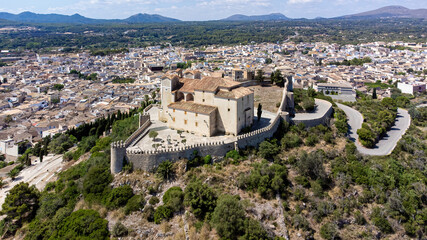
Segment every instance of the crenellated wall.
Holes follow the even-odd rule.
[[[245,134],[237,136],[237,141],[239,149],[240,148],[244,148],[249,146],[253,147],[257,147],[260,143],[266,139],[273,137],[274,133],[276,132],[281,121],[281,116],[277,115],[271,124],[264,128]]]
[[[227,152],[234,149],[234,142],[227,143],[223,142],[216,142],[204,143],[178,148],[174,148],[154,150],[150,151],[134,150],[127,150],[126,153],[129,161],[133,163],[133,167],[137,169],[142,169],[148,171],[153,171],[161,163],[168,160],[175,162],[181,159],[188,159],[192,157],[195,150],[202,156],[210,155],[213,156],[218,156],[222,157],[226,155]]]
[[[150,118],[149,114],[139,114],[139,128],[129,137],[124,141],[115,142],[111,143],[111,157],[110,161],[111,167],[111,173],[115,174],[120,172],[122,169],[124,161],[126,157],[126,149],[133,144],[147,133],[146,131],[151,124]]]

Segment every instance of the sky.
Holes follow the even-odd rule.
[[[216,20],[228,17],[234,14],[259,15],[274,13],[281,13],[292,18],[301,18],[334,17],[367,11],[390,5],[400,5],[412,9],[427,8],[427,0],[0,0],[0,12],[20,13],[24,11],[29,11],[37,13],[54,13],[71,15],[77,13],[89,18],[114,19],[123,19],[138,13],[159,14],[167,17],[171,17],[187,21],[193,21]]]

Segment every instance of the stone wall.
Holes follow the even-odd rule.
[[[257,147],[260,143],[266,139],[273,137],[274,133],[276,132],[279,125],[281,121],[281,116],[278,114],[275,118],[271,124],[264,128],[245,134],[237,136],[237,141],[239,149],[240,148],[244,148],[249,146],[252,147]]]
[[[329,123],[329,121],[333,113],[333,108],[331,103],[325,100],[318,99],[314,99],[317,101],[321,101],[327,103],[328,106],[326,111],[322,112],[324,113],[317,116],[318,115],[313,114],[312,117],[308,117],[305,119],[301,119],[295,120],[297,119],[292,119],[293,124],[297,125],[297,124],[301,123],[305,124],[306,127],[314,127],[321,124],[328,125]]]
[[[136,169],[141,169],[147,171],[153,171],[161,163],[168,160],[174,162],[178,161],[182,159],[188,159],[192,157],[194,151],[197,151],[199,155],[204,156],[208,155],[221,157],[225,156],[227,152],[234,149],[234,142],[224,143],[226,142],[212,142],[210,143],[198,144],[184,147],[180,148],[156,150],[150,151],[132,150],[128,150],[126,153],[129,161],[133,163],[133,167]]]
[[[126,157],[126,148],[130,146],[135,142],[141,138],[146,132],[146,131],[151,124],[150,117],[148,114],[139,114],[139,128],[129,137],[124,141],[115,142],[111,143],[111,160],[110,158],[111,173],[115,174],[120,172],[122,169],[124,161]]]

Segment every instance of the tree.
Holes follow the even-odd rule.
[[[125,185],[113,189],[110,193],[106,201],[106,206],[110,209],[115,209],[119,207],[121,207],[127,204],[128,200],[132,198],[134,194],[132,189],[129,185]]]
[[[6,232],[12,233],[25,222],[31,221],[35,215],[39,204],[39,191],[33,186],[30,187],[28,183],[23,182],[13,187],[7,195],[5,201],[2,206],[2,210],[0,213],[6,215],[5,222]]]
[[[59,224],[56,236],[51,236],[55,239],[109,239],[108,222],[107,220],[103,219],[97,211],[89,209],[90,210],[82,209],[72,213],[67,217]]]
[[[263,82],[264,80],[265,79],[263,70],[259,69],[256,74],[255,79],[256,80],[259,82]]]
[[[165,193],[163,197],[163,201],[164,205],[170,206],[174,211],[175,212],[181,210],[184,198],[184,193],[180,187],[176,186],[168,189]]]
[[[376,88],[373,89],[372,99],[377,99],[377,97]]]
[[[107,169],[100,166],[96,166],[91,167],[88,172],[85,176],[83,180],[83,195],[85,196],[86,200],[93,200],[90,198],[94,198],[95,200],[99,200],[108,187],[113,178],[108,168]]]
[[[198,180],[193,179],[186,187],[184,193],[184,204],[191,207],[192,212],[199,220],[203,220],[207,214],[211,213],[215,209],[217,196],[210,187]]]
[[[270,58],[266,58],[268,59],[265,59],[265,63],[268,64],[270,64],[274,61]]]
[[[153,139],[153,142],[158,135],[158,132],[156,131],[150,131],[149,133],[149,137]]]
[[[173,163],[171,161],[167,160],[159,164],[159,165],[156,172],[162,179],[169,180],[172,176],[174,173],[173,167]]]
[[[272,73],[271,80],[274,83],[278,86],[283,87],[285,82],[284,78],[281,73],[280,70],[276,70],[276,71]]]
[[[277,144],[269,142],[270,141],[263,141],[259,146],[259,152],[260,156],[266,159],[271,159],[278,154],[280,149],[279,148],[277,145]]]
[[[9,171],[7,175],[13,180],[15,180],[15,178],[19,175],[20,171],[19,169],[15,167],[14,169],[13,167],[13,169]]]
[[[64,87],[64,85],[62,84],[55,84],[53,87],[54,90],[61,91]]]
[[[262,107],[261,103],[258,104],[257,113],[257,117],[258,123],[261,119],[262,111]]]
[[[236,196],[228,195],[223,195],[218,199],[218,203],[212,215],[212,223],[217,232],[219,236],[225,239],[236,239],[240,236],[244,234],[245,216],[245,212],[242,205]]]
[[[40,163],[43,162],[44,150],[41,150],[39,154],[39,157]]]

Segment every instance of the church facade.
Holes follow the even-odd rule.
[[[249,127],[253,124],[254,112],[254,92],[248,88],[241,86],[241,83],[223,78],[209,77],[201,77],[195,73],[191,78],[181,78],[177,75],[169,76],[165,76],[161,83],[161,108],[159,112],[159,119],[167,124],[169,128],[191,132],[198,135],[209,136],[220,134],[234,135],[237,136],[244,128]]]

